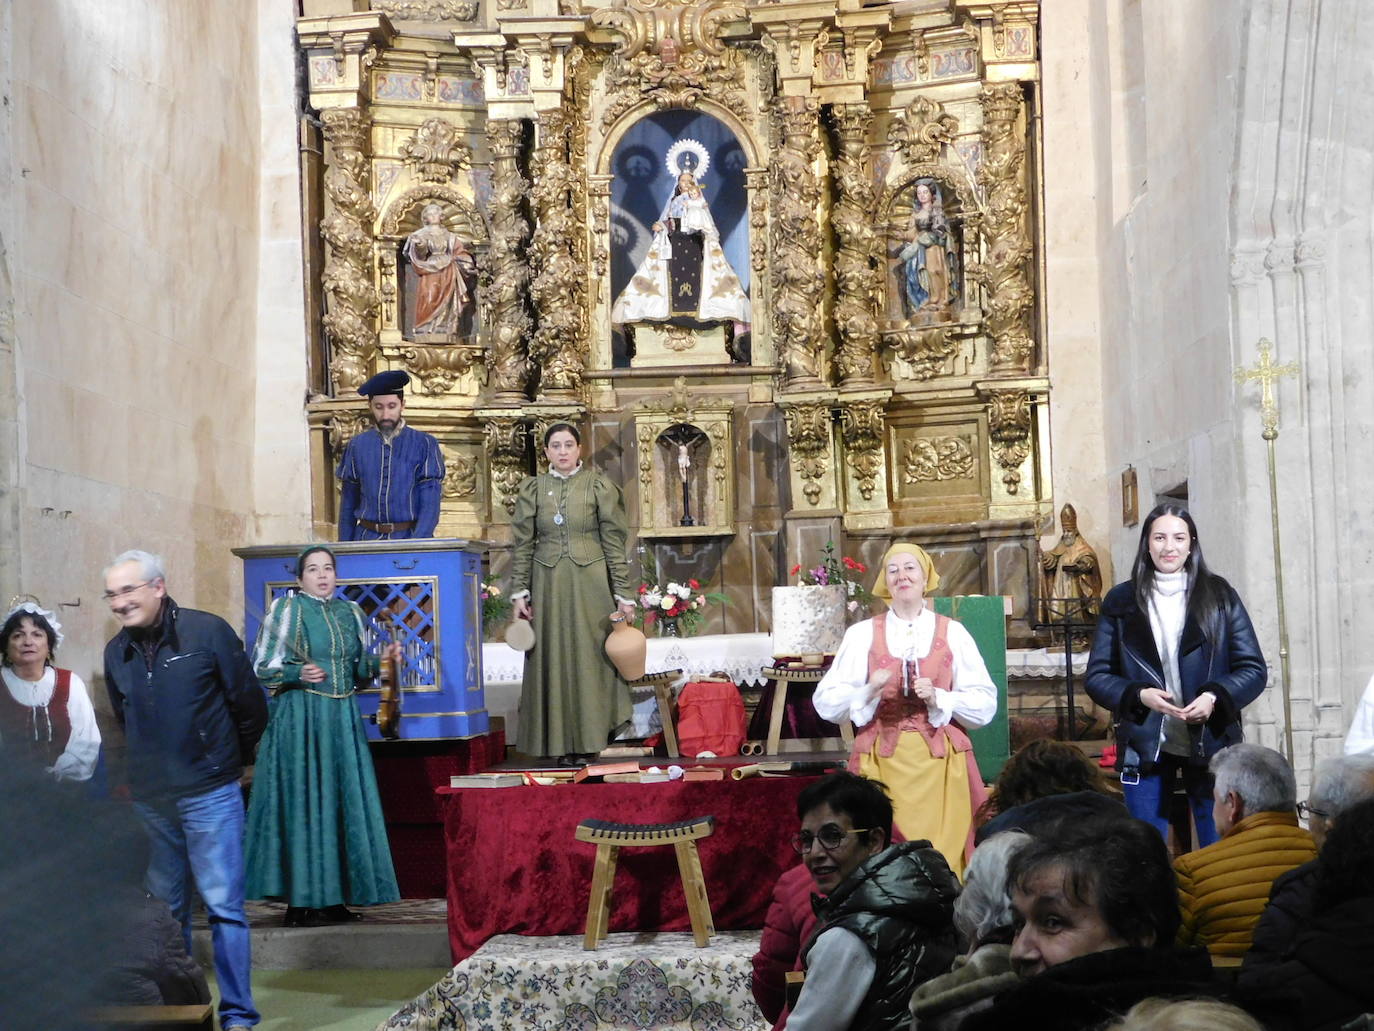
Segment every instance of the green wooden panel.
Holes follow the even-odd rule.
[[[997,714],[987,726],[968,731],[983,778],[989,783],[996,778],[1009,756],[1009,731],[1006,644],[1006,623],[1004,599],[1000,596],[955,596],[928,598],[937,613],[958,620],[969,632],[977,645],[998,693]]]

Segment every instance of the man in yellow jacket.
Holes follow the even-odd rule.
[[[1296,782],[1289,764],[1278,752],[1258,745],[1242,743],[1220,751],[1210,761],[1214,779],[1214,819],[1221,840],[1205,848],[1179,857],[1175,862],[1183,917],[1177,941],[1180,946],[1205,946],[1214,958],[1243,956],[1250,948],[1253,931],[1267,902],[1274,878],[1315,857],[1316,851],[1311,833],[1299,826],[1296,813]]]

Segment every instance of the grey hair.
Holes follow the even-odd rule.
[[[129,562],[137,562],[140,567],[140,575],[149,581],[166,579],[163,559],[159,556],[145,551],[135,549],[126,551],[118,555],[103,570],[102,577],[108,576],[110,570],[119,565]]]
[[[1374,797],[1374,755],[1350,755],[1325,760],[1317,766],[1310,798],[1326,814],[1328,820],[1334,820],[1341,812],[1357,803]]]
[[[1245,813],[1266,812],[1293,813],[1296,807],[1297,791],[1295,775],[1287,760],[1275,750],[1254,743],[1238,743],[1216,753],[1211,759],[1210,768],[1215,778],[1215,794],[1223,798],[1233,791],[1243,800]]]
[[[1000,930],[1009,930],[1014,922],[1007,880],[1008,867],[1013,856],[1032,841],[1032,836],[1020,830],[1010,830],[990,836],[976,848],[965,872],[963,890],[955,902],[953,917],[956,930],[967,948],[982,944]]]

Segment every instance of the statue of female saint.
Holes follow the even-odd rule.
[[[700,183],[709,164],[709,152],[695,140],[680,140],[668,151],[668,167],[675,175],[675,186],[658,219],[652,224],[653,238],[646,255],[613,306],[611,321],[615,324],[690,319],[702,322],[750,322],[750,302],[721,248],[720,237]],[[680,161],[688,153],[697,157],[694,169],[684,168]]]
[[[948,317],[950,307],[958,298],[957,273],[957,256],[949,224],[944,212],[940,188],[934,179],[924,178],[916,182],[912,214],[908,230],[908,240],[897,256],[903,264],[903,294],[904,308],[908,316],[929,316],[939,319]]]
[[[443,226],[443,207],[437,203],[429,203],[421,211],[422,226],[408,236],[404,245],[404,254],[416,273],[417,280],[412,335],[451,335],[456,333],[464,313],[473,306],[477,263],[458,235]]]

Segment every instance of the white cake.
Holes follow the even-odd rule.
[[[773,623],[772,648],[775,656],[815,653],[833,654],[837,651],[846,628],[846,594],[843,586],[785,586],[772,588],[772,613]]]

